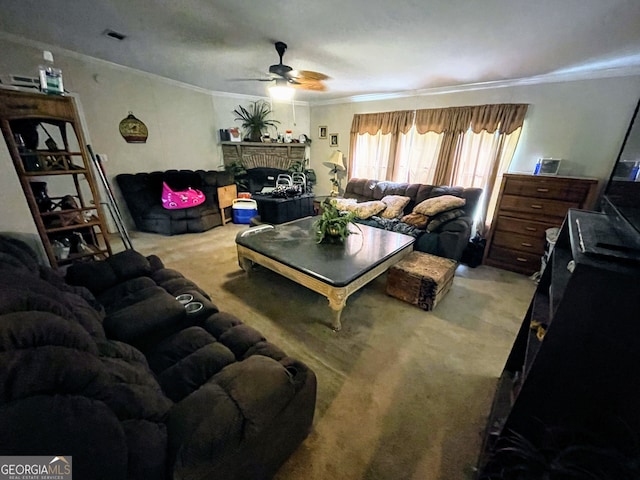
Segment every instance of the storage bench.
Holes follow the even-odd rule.
[[[260,221],[266,223],[279,224],[305,217],[314,215],[313,203],[314,195],[308,193],[293,197],[283,198],[273,197],[265,195],[253,195],[252,198],[256,200]]]
[[[421,252],[414,251],[389,269],[386,287],[387,294],[429,311],[435,308],[438,303],[448,292],[453,282],[457,262],[450,259],[436,256]]]

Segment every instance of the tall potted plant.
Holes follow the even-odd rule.
[[[236,116],[235,120],[241,122],[241,125],[250,141],[261,142],[261,136],[268,127],[275,126],[281,122],[267,118],[273,113],[268,103],[262,100],[254,101],[247,109],[240,105],[233,112]]]

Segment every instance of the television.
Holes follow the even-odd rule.
[[[617,159],[604,192],[600,209],[607,215],[608,225],[611,230],[609,235],[599,241],[604,250],[610,250],[611,255],[635,260],[640,258],[640,120],[639,116],[640,100],[636,107]]]

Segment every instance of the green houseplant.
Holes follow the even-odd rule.
[[[238,160],[236,160],[224,166],[225,171],[231,174],[237,187],[238,191],[243,191],[248,190],[248,182],[246,178],[247,171],[243,164]]]
[[[247,109],[240,105],[233,112],[236,116],[235,120],[241,122],[241,125],[250,141],[261,142],[261,136],[268,127],[275,126],[281,122],[267,118],[273,113],[268,103],[262,100],[254,101]]]
[[[356,217],[355,212],[341,212],[330,199],[326,199],[321,203],[322,212],[321,216],[314,224],[317,243],[325,241],[330,242],[342,242],[352,233],[349,228],[349,224],[353,222]]]

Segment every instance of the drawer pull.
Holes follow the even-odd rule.
[[[531,204],[531,208],[536,209],[542,209],[543,207],[542,205],[538,204]]]
[[[532,244],[524,242],[523,243],[522,241],[521,246],[528,247],[532,247]]]
[[[525,230],[532,232],[536,232],[537,230],[537,228],[533,227],[525,227]]]
[[[521,257],[517,257],[516,259],[518,262],[525,263],[528,261],[526,258]]]
[[[549,189],[547,188],[537,188],[537,191],[543,193],[549,192]]]

